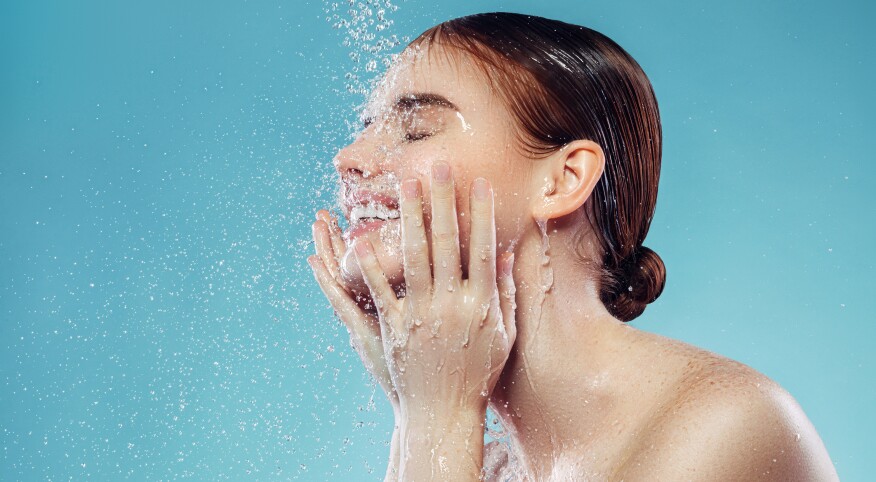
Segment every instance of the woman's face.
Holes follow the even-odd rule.
[[[529,212],[530,190],[530,160],[524,158],[516,149],[512,118],[498,97],[492,92],[483,73],[463,54],[444,55],[441,46],[433,46],[421,50],[411,46],[400,56],[377,87],[364,111],[364,129],[353,142],[338,153],[335,160],[342,184],[341,205],[349,226],[344,234],[348,247],[357,238],[365,236],[369,239],[388,278],[394,286],[400,287],[404,282],[398,213],[399,187],[401,180],[419,178],[423,187],[426,234],[430,237],[430,170],[433,163],[444,162],[451,167],[456,187],[461,253],[464,275],[468,264],[469,214],[468,200],[471,182],[481,176],[490,181],[494,189],[498,252],[510,249],[519,237]],[[354,290],[365,293],[366,288],[352,252],[348,250],[341,263],[344,282]]]

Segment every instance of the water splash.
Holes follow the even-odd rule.
[[[401,44],[409,42],[408,36],[400,38],[394,34],[384,34],[394,23],[389,14],[399,9],[389,0],[348,0],[344,2],[331,2],[325,7],[326,19],[333,28],[344,31],[343,46],[349,48],[349,57],[355,65],[345,75],[345,86],[347,91],[355,94],[366,95],[373,90],[376,80],[374,75],[380,67],[387,68],[392,63],[393,55],[389,53]]]
[[[500,481],[521,481],[526,480],[524,468],[520,462],[519,450],[513,443],[515,432],[511,429],[506,428],[502,423],[500,418],[492,408],[488,408],[486,416],[485,429],[485,444],[483,465],[482,470],[483,480]]]

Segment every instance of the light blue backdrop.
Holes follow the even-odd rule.
[[[358,99],[344,90],[345,75],[354,67],[343,31],[330,27],[331,4],[322,2],[32,1],[0,4],[0,370],[0,480],[379,480],[384,472],[392,416],[379,390],[375,391],[304,265],[313,211],[332,202],[331,154],[347,140],[344,123]],[[442,20],[478,11],[515,10],[587,25],[613,37],[639,61],[652,80],[663,112],[665,151],[658,207],[647,244],[662,256],[669,270],[666,290],[634,325],[693,343],[747,363],[783,384],[797,399],[820,432],[843,480],[870,480],[874,397],[874,209],[874,57],[873,2],[798,2],[502,1],[395,1],[399,9],[386,15],[395,24],[382,34],[413,35]]]

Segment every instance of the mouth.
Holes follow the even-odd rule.
[[[386,225],[400,220],[400,212],[397,199],[386,195],[371,191],[355,191],[344,204],[346,214],[349,221],[349,227],[344,234],[348,242],[365,233],[379,230]]]
[[[366,189],[345,183],[343,195],[344,214],[350,223],[344,235],[348,243],[364,233],[377,230],[390,223],[398,221],[401,216],[397,195],[390,195],[388,191]]]
[[[351,224],[357,224],[365,222],[369,222],[378,220],[383,221],[398,219],[400,218],[400,213],[399,209],[379,203],[369,203],[362,205],[356,205],[351,208],[349,217]]]

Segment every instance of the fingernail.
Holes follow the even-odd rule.
[[[403,182],[402,187],[403,194],[405,199],[412,199],[416,198],[420,196],[420,184],[417,179],[408,179]]]
[[[473,188],[474,194],[476,199],[483,200],[488,199],[490,192],[489,183],[483,178],[477,178],[473,183]]]
[[[450,178],[450,167],[447,163],[439,162],[432,165],[432,173],[433,179],[439,182],[447,182]]]
[[[355,243],[355,249],[356,253],[359,257],[363,257],[368,254],[369,250],[364,240],[357,240]]]

